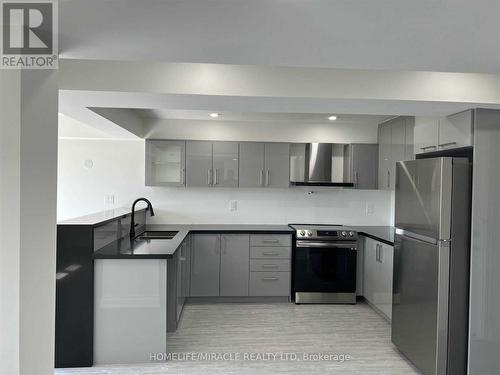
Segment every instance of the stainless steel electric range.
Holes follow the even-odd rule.
[[[334,225],[317,225],[293,224],[289,226],[295,230],[292,262],[292,295],[296,304],[315,303],[339,303],[356,304],[356,266],[358,233],[346,227]]]

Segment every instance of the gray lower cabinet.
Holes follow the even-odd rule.
[[[213,181],[212,158],[213,149],[212,146],[212,142],[198,141],[188,141],[186,144],[186,187],[207,187],[212,186]]]
[[[283,234],[225,234],[200,234],[191,234],[191,254],[190,297],[219,297],[274,296],[282,296],[286,297],[290,295],[290,270],[291,248],[291,235]]]
[[[192,234],[191,262],[191,277],[190,296],[196,297],[219,296],[219,284],[220,262],[221,255],[220,250],[220,234]]]
[[[239,187],[251,188],[264,186],[264,155],[265,147],[264,143],[252,142],[239,143]]]
[[[350,144],[345,146],[344,153],[344,182],[349,182],[353,183],[356,189],[377,189],[378,183],[378,144]]]
[[[290,272],[250,272],[250,296],[288,296],[290,293]]]
[[[223,234],[221,237],[221,256],[220,279],[220,296],[248,296],[249,251],[249,234]]]
[[[283,234],[250,234],[250,261],[251,265],[250,272],[249,296],[263,296],[289,297],[291,293],[290,285],[291,275],[290,270],[291,248],[291,235]]]
[[[363,290],[365,299],[380,313],[391,321],[392,311],[393,271],[393,260],[394,252],[393,247],[370,238],[365,237],[364,254],[364,286]]]

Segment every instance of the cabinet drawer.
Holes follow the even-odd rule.
[[[250,235],[250,246],[284,246],[291,247],[291,235],[269,234],[264,235]]]
[[[290,296],[290,272],[250,272],[250,281],[249,292],[250,296]]]
[[[262,259],[252,259],[250,262],[250,271],[281,271],[290,272],[290,260],[286,259],[276,259],[272,260]]]
[[[290,259],[291,255],[291,251],[290,247],[250,247],[250,259],[265,259],[269,258],[270,259],[274,258],[281,259]]]

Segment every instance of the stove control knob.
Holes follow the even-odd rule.
[[[309,236],[309,237],[313,235],[312,231],[308,230],[310,231],[307,231],[307,236]]]
[[[300,236],[305,236],[306,232],[303,230],[302,229],[299,233]]]
[[[346,231],[342,231],[341,234],[343,236],[347,236],[347,232]]]
[[[353,237],[354,236],[354,232],[352,231],[350,231],[349,234],[350,237]]]

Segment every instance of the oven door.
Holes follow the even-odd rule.
[[[355,303],[356,295],[356,267],[357,245],[355,242],[351,243],[317,242],[307,241],[297,241],[294,251],[294,268],[293,285],[296,303],[321,302]]]

